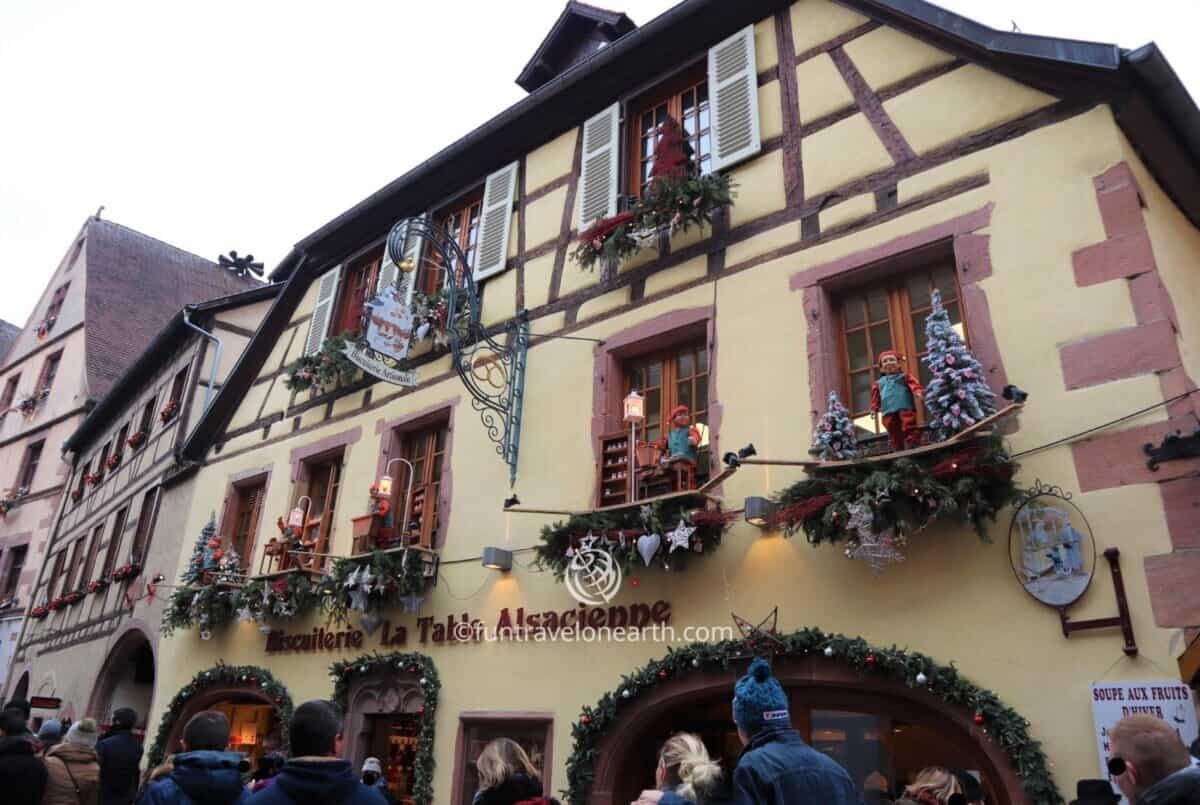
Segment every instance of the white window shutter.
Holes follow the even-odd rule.
[[[502,272],[506,266],[512,211],[512,200],[516,185],[519,165],[514,162],[487,176],[482,205],[478,244],[474,258],[474,278],[477,282]]]
[[[399,297],[403,299],[406,305],[411,307],[413,295],[416,287],[416,281],[421,269],[421,250],[424,239],[411,232],[405,244],[405,250],[404,259],[412,263],[414,267],[412,271],[400,274],[400,288]],[[419,220],[424,221],[429,217],[425,215],[410,220],[414,221]]]
[[[317,301],[314,307],[310,322],[310,327],[304,350],[305,355],[313,354],[319,351],[326,336],[332,315],[342,267],[339,265],[319,277],[317,281],[318,287]]]
[[[708,53],[708,83],[712,117],[713,145],[712,164],[713,170],[723,169],[759,153],[761,144],[754,37],[754,26],[750,25],[710,49]]]
[[[388,253],[385,243],[376,289],[377,296],[390,286],[396,284],[399,272],[397,266]]]
[[[619,104],[614,104],[583,123],[581,172],[579,183],[579,211],[578,226],[581,231],[599,219],[616,215],[619,189],[618,174],[620,136],[619,132],[620,110]]]

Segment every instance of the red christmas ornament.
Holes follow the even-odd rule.
[[[424,706],[419,706],[417,709],[417,713],[422,715],[425,713],[426,709]]]
[[[580,718],[580,723],[585,726],[589,725],[591,721],[590,716],[585,715]]]
[[[632,577],[630,581],[631,586],[637,588],[640,584],[640,579],[636,577]]]
[[[975,712],[973,720],[976,725],[983,725],[986,720],[984,714],[981,712]]]
[[[870,666],[874,666],[877,661],[876,657],[872,654],[868,654],[865,659],[866,665]]]
[[[665,670],[661,670],[657,673],[660,680],[664,680],[668,678],[668,672]]]

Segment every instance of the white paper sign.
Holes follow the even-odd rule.
[[[1112,755],[1108,734],[1110,729],[1125,716],[1144,714],[1162,719],[1177,730],[1185,746],[1189,746],[1198,736],[1197,718],[1190,688],[1178,680],[1122,681],[1096,683],[1091,686],[1091,697],[1100,767],[1100,777],[1108,778],[1107,764]]]

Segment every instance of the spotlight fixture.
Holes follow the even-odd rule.
[[[770,524],[776,508],[774,501],[763,497],[754,496],[745,498],[744,505],[744,518],[747,523],[759,528],[767,528]]]
[[[731,451],[724,454],[722,459],[726,466],[730,468],[739,467],[744,459],[757,455],[757,452],[752,442],[746,446],[740,449],[735,453]]]
[[[1028,398],[1028,393],[1013,384],[1008,384],[1003,388],[1002,393],[1003,398],[1017,404],[1023,404]]]
[[[520,501],[517,495],[515,493],[504,500],[503,507],[506,510],[514,506],[520,505]]]
[[[483,549],[482,559],[482,563],[485,568],[507,572],[511,570],[512,566],[512,551],[497,547],[487,547]]]

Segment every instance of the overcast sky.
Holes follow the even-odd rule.
[[[4,258],[0,318],[23,324],[85,217],[104,204],[104,216],[212,259],[230,249],[252,252],[272,267],[303,236],[523,96],[513,80],[564,6],[564,0],[417,2],[410,0],[343,0],[339,2],[216,0],[186,3],[153,0],[0,0],[0,243]],[[992,26],[1010,30],[1014,20],[1024,32],[1106,41],[1133,48],[1155,39],[1190,89],[1200,86],[1200,58],[1191,39],[1197,17],[1195,0],[1142,0],[1136,3],[1066,0],[943,0],[942,5]],[[599,6],[621,7],[640,25],[673,5],[672,0],[594,0]]]

